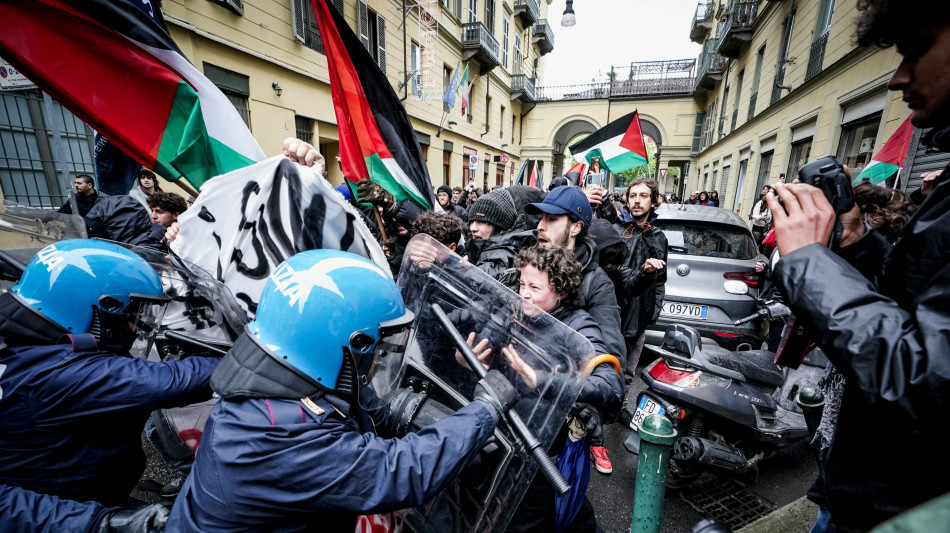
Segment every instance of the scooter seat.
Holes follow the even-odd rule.
[[[703,354],[710,363],[731,370],[738,372],[752,382],[775,387],[783,386],[784,378],[782,371],[773,362],[775,354],[766,350],[731,351],[720,348],[712,347],[708,349],[704,347]]]

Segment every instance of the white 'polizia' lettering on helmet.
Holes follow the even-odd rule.
[[[279,292],[289,299],[289,304],[297,307],[302,311],[312,289],[316,287],[322,288],[334,293],[342,298],[345,297],[329,274],[336,270],[349,267],[367,270],[376,274],[383,278],[388,279],[385,273],[377,267],[353,258],[341,257],[334,257],[325,259],[316,263],[309,269],[305,271],[296,271],[286,262],[279,266],[271,276]]]
[[[55,245],[50,245],[37,253],[37,257],[39,262],[46,266],[47,272],[51,272],[58,264],[63,262],[65,260]]]

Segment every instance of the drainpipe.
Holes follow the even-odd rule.
[[[408,16],[406,10],[407,9],[406,0],[402,0],[403,22],[403,44],[404,66],[403,73],[408,72],[408,65],[406,44],[407,42],[407,18]],[[400,98],[400,102],[406,101],[408,97],[408,83],[404,81],[403,86],[404,95]]]

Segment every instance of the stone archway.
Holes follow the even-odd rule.
[[[581,115],[577,115],[567,118],[554,128],[554,134],[549,146],[553,148],[552,166],[553,172],[557,175],[561,175],[568,169],[563,167],[568,145],[572,140],[580,135],[592,133],[602,127],[593,119],[589,117]]]

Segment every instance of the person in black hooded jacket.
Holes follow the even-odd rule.
[[[950,457],[933,451],[944,448],[946,433],[943,423],[950,415],[950,248],[950,173],[946,172],[924,193],[926,200],[907,222],[885,260],[878,288],[827,247],[835,222],[835,212],[820,189],[802,183],[775,187],[785,206],[778,204],[775,194],[766,197],[773,215],[781,259],[775,270],[775,279],[796,315],[845,378],[840,410],[825,467],[808,497],[821,506],[813,532],[864,530],[948,491],[950,487]],[[913,111],[911,121],[917,128],[934,127],[931,144],[941,150],[950,149],[950,89],[947,84],[946,64],[950,59],[950,14],[942,1],[930,0],[895,2],[864,0],[859,3],[858,44],[896,44],[903,59],[889,83],[890,90],[901,90]],[[850,246],[861,247],[869,234],[863,224],[847,225],[841,241],[856,241]],[[887,458],[875,438],[874,428],[887,428]]]
[[[464,208],[454,203],[452,199],[452,188],[447,185],[443,185],[437,188],[437,201],[446,213],[453,214],[466,223],[468,222],[468,213]]]

